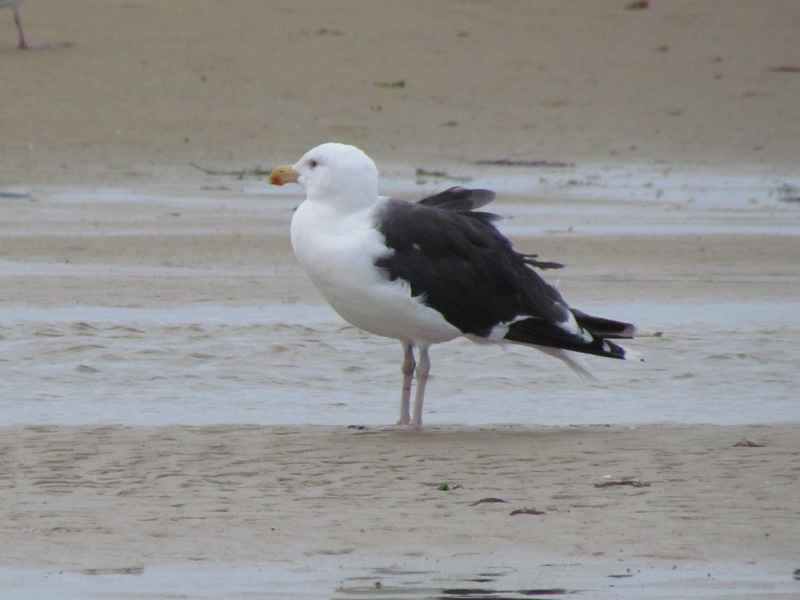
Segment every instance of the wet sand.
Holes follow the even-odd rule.
[[[400,358],[399,343],[350,328],[326,306],[292,256],[286,233],[297,195],[274,194],[259,181],[225,182],[228,191],[189,191],[161,196],[109,190],[43,194],[0,200],[6,219],[0,226],[3,358],[6,411],[1,424],[120,423],[130,425],[241,423],[272,424],[389,424],[396,419]],[[727,190],[687,191],[683,200],[564,199],[558,195],[574,193],[575,185],[549,185],[548,198],[532,202],[504,192],[494,208],[506,218],[501,224],[521,249],[567,264],[564,269],[547,273],[574,305],[588,312],[636,321],[644,335],[628,344],[646,358],[645,364],[589,359],[598,379],[584,382],[555,360],[531,349],[477,346],[464,340],[433,348],[434,367],[425,419],[426,423],[503,423],[557,425],[662,421],[729,424],[800,421],[800,406],[794,400],[800,377],[796,371],[800,274],[796,261],[795,208],[772,197],[774,183],[763,181],[764,190],[756,203],[715,203]],[[583,173],[577,168],[541,176],[593,182],[613,198],[627,192],[601,172]],[[413,198],[429,187],[408,181],[398,195]],[[651,195],[657,192],[642,178],[634,192]],[[536,198],[539,178],[533,179],[529,194]]]
[[[663,425],[532,428],[494,425],[482,427],[434,426],[420,435],[373,428],[226,426],[205,427],[23,426],[2,428],[2,476],[6,480],[1,534],[6,565],[38,564],[66,569],[104,569],[197,561],[249,564],[274,561],[300,565],[319,556],[356,554],[368,564],[383,556],[453,557],[462,554],[482,556],[490,564],[492,554],[526,554],[543,563],[557,555],[577,560],[602,557],[618,570],[667,561],[756,563],[768,571],[791,562],[798,552],[796,424],[741,427]],[[758,447],[737,447],[745,432]],[[520,509],[534,509],[545,514],[510,514]]]
[[[9,13],[0,10],[0,78],[0,127],[0,312],[5,418],[0,421],[0,565],[90,576],[151,574],[157,570],[281,565],[341,581],[358,573],[413,588],[413,571],[436,589],[493,565],[508,565],[521,587],[603,588],[609,574],[720,568],[719,585],[680,587],[681,574],[660,586],[684,598],[708,589],[743,598],[736,569],[785,582],[799,566],[797,365],[798,216],[796,8],[792,2],[660,3],[629,11],[622,2],[426,3],[280,2],[189,0],[128,2],[29,0],[22,11],[30,41],[76,41],[76,47],[19,54]],[[648,333],[665,332],[634,343],[649,359],[643,366],[592,364],[605,379],[589,387],[546,358],[516,351],[486,355],[460,343],[436,351],[426,432],[418,436],[379,427],[395,420],[399,348],[346,328],[329,312],[294,261],[286,233],[299,190],[270,190],[260,178],[207,174],[189,164],[229,171],[288,162],[325,139],[359,144],[379,161],[388,190],[412,199],[457,183],[498,187],[505,229],[520,248],[569,265],[552,277],[575,306],[638,321]],[[475,165],[483,159],[565,162],[563,168]],[[219,592],[245,596],[257,587],[224,586]],[[3,570],[8,591],[28,590]],[[418,167],[446,172],[447,177],[414,174]],[[109,597],[122,596],[125,585],[112,583]],[[520,380],[541,400],[521,393]],[[745,437],[759,446],[734,446]]]
[[[647,10],[625,10],[626,1],[577,0],[567,6],[557,0],[495,4],[475,2],[375,2],[368,9],[358,0],[328,2],[236,0],[115,1],[98,0],[29,0],[21,10],[31,42],[73,40],[77,46],[46,53],[18,53],[10,12],[0,13],[0,68],[2,111],[3,186],[123,184],[130,187],[198,180],[190,161],[212,169],[238,169],[282,165],[324,140],[345,141],[361,146],[382,164],[439,169],[486,159],[501,159],[752,167],[797,167],[798,116],[797,8],[793,0],[758,3],[734,0],[721,4],[683,0],[652,2]]]

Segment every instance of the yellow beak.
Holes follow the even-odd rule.
[[[272,170],[269,176],[269,183],[273,185],[281,186],[287,183],[296,182],[298,181],[299,174],[293,170],[291,165],[283,165]]]

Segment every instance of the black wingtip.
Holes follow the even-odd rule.
[[[524,263],[530,266],[538,268],[542,270],[557,269],[564,268],[565,265],[561,263],[549,261],[540,261],[537,254],[527,254],[519,253],[519,255],[522,259]]]
[[[548,347],[605,357],[626,360],[641,360],[640,356],[635,352],[610,340],[621,335],[601,335],[593,331],[588,327],[584,328],[592,334],[589,341],[580,336],[570,334],[556,324],[540,318],[529,318],[514,322],[510,325],[504,339],[514,342],[528,345]],[[599,321],[609,321],[604,319],[595,318]],[[583,325],[580,318],[576,320]]]
[[[577,309],[571,309],[578,323],[595,336],[614,339],[626,339],[635,338],[637,331],[636,326],[630,323],[589,315]]]

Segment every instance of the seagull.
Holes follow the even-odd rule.
[[[499,216],[475,210],[491,202],[496,195],[491,190],[452,188],[414,203],[378,195],[379,173],[374,161],[357,147],[338,143],[325,143],[308,151],[296,164],[276,167],[268,176],[271,184],[280,186],[294,181],[303,187],[307,196],[294,213],[290,228],[292,245],[297,259],[323,297],[344,320],[369,333],[399,340],[403,348],[402,383],[399,424],[420,431],[425,390],[430,371],[429,346],[464,337],[479,343],[513,343],[532,347],[559,358],[581,375],[591,377],[591,372],[573,352],[619,359],[641,360],[638,355],[610,339],[634,337],[636,329],[632,324],[590,315],[570,307],[559,291],[533,270],[562,267],[558,263],[540,262],[535,255],[519,253],[494,225]],[[414,375],[416,379],[413,414],[409,410]]]
[[[19,7],[23,0],[0,0],[0,8],[10,8],[13,10],[14,22],[18,31],[19,38],[17,47],[21,50],[32,50],[49,49],[55,47],[72,47],[74,44],[70,42],[63,42],[56,44],[50,44],[32,45],[27,42],[23,30],[19,11]]]

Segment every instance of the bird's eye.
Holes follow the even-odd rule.
[[[317,160],[313,159],[312,158],[309,162],[309,165],[311,169],[316,168],[318,164]]]

